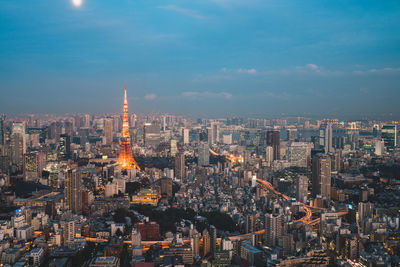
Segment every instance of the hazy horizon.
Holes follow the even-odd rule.
[[[275,117],[279,116],[334,117],[346,119],[400,119],[400,77],[400,1],[272,1],[254,0],[136,1],[126,0],[113,2],[98,0],[83,0],[82,6],[74,6],[70,0],[58,1],[11,1],[1,0],[0,21],[3,26],[0,30],[0,113],[122,113],[123,87],[127,83],[130,113],[162,112],[193,117]]]

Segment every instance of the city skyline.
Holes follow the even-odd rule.
[[[125,81],[131,89],[129,101],[133,113],[157,112],[188,115],[193,117],[266,116],[280,116],[291,115],[354,118],[378,118],[397,119],[400,113],[396,100],[400,97],[399,34],[398,26],[400,9],[396,1],[375,2],[367,1],[324,3],[313,1],[309,2],[217,0],[184,2],[180,1],[121,1],[112,5],[102,1],[85,0],[79,5],[74,5],[72,1],[0,2],[3,8],[0,12],[0,18],[5,26],[0,31],[0,55],[2,59],[0,77],[1,113],[118,113],[121,100],[117,96]]]

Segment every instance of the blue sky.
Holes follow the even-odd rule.
[[[306,1],[230,0],[84,0],[80,7],[74,6],[70,0],[0,0],[0,113],[55,112],[117,112],[121,110],[124,83],[127,82],[130,112],[164,112],[197,116],[267,116],[290,115],[358,117],[400,116],[400,1],[389,1],[310,0]]]

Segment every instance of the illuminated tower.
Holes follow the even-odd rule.
[[[123,108],[123,127],[122,132],[121,143],[120,154],[118,158],[117,163],[121,165],[122,169],[136,169],[141,170],[132,155],[130,140],[129,130],[128,111],[127,95],[126,90],[126,85],[125,88],[124,103]]]

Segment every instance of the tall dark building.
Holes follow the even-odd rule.
[[[383,125],[381,131],[381,136],[384,141],[385,148],[389,151],[392,151],[397,145],[397,126],[395,125]]]
[[[185,164],[185,157],[183,153],[177,153],[175,156],[175,177],[178,179],[182,179],[186,177]]]
[[[5,115],[0,115],[0,145],[5,145],[6,141],[6,137],[5,136],[6,132],[5,125]]]
[[[217,230],[215,226],[211,225],[210,228],[210,251],[213,257],[215,256],[217,241]]]
[[[331,156],[324,154],[318,154],[313,157],[312,164],[312,193],[313,197],[320,195],[325,198],[330,199],[331,182]]]
[[[272,146],[273,150],[273,160],[279,160],[280,158],[280,132],[275,130],[269,130],[271,131],[267,131],[267,136],[266,141],[268,146]]]
[[[81,213],[82,209],[82,186],[80,173],[77,170],[73,169],[69,169],[67,172],[65,192],[66,198],[66,202],[68,207],[73,213],[77,214]]]
[[[61,135],[59,141],[58,153],[60,161],[61,160],[66,160],[70,159],[71,155],[70,146],[71,142],[70,137],[69,135]]]

